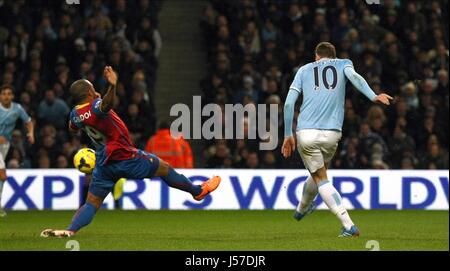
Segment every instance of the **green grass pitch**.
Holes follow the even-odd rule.
[[[350,211],[351,216],[361,230],[361,238],[337,239],[340,227],[338,220],[328,211],[323,210],[315,212],[300,222],[296,222],[292,217],[292,211],[267,210],[259,211],[112,211],[102,210],[97,215],[92,224],[78,233],[73,239],[79,242],[81,250],[142,250],[165,251],[169,250],[200,251],[230,251],[249,250],[253,251],[292,250],[369,250],[366,246],[367,240],[375,240],[379,242],[380,250],[449,250],[449,211],[424,211],[358,210]],[[67,239],[49,239],[38,237],[42,229],[49,228],[65,228],[71,220],[74,211],[11,211],[6,218],[0,220],[0,250],[67,250],[66,245]]]

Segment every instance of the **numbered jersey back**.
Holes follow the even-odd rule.
[[[302,94],[303,94],[303,102],[300,111],[300,115],[298,121],[298,129],[316,129],[341,130],[344,114],[345,90],[347,79],[344,73],[344,69],[348,67],[354,68],[352,62],[347,59],[323,59],[318,61],[307,64],[301,67],[298,71],[290,88]]]
[[[131,141],[127,127],[116,113],[112,110],[106,113],[100,111],[101,99],[97,99],[89,103],[77,106],[71,111],[70,117],[70,121],[72,128],[82,130],[90,137],[96,148],[96,157],[97,163],[102,164],[109,160],[126,160],[134,157],[136,150]]]

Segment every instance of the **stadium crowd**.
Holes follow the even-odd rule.
[[[368,5],[362,0],[311,1],[301,0],[282,1],[272,0],[235,0],[229,1],[211,0],[205,9],[200,24],[204,38],[203,43],[207,52],[208,74],[201,82],[204,102],[225,103],[279,104],[279,145],[276,150],[259,152],[255,140],[245,140],[205,142],[204,165],[211,168],[221,167],[256,168],[299,168],[301,161],[299,154],[288,160],[281,159],[280,150],[283,139],[283,103],[290,85],[297,70],[300,66],[314,60],[314,47],[321,41],[330,41],[336,45],[338,57],[351,59],[356,69],[368,82],[375,92],[385,91],[395,97],[394,104],[389,107],[371,103],[349,83],[345,103],[346,112],[341,143],[332,164],[332,168],[421,169],[448,169],[448,132],[449,96],[448,73],[449,63],[448,40],[448,1],[404,1],[386,0],[380,5]]]
[[[272,151],[258,151],[258,140],[226,140],[206,141],[202,164],[206,167],[271,168],[298,168],[302,164],[298,154],[287,160],[281,159],[280,152],[283,136],[283,102],[298,67],[313,60],[313,49],[319,41],[330,41],[336,44],[339,58],[350,58],[359,72],[376,92],[383,90],[395,97],[394,104],[388,107],[373,104],[348,84],[343,138],[331,167],[338,168],[396,168],[409,169],[448,168],[448,115],[449,111],[448,80],[448,0],[418,1],[385,0],[382,5],[368,5],[362,0],[311,1],[301,0],[210,0],[201,19],[200,25],[204,36],[203,44],[208,56],[208,74],[201,82],[204,103],[279,104],[279,147]],[[158,30],[158,14],[161,4],[161,0],[146,0],[82,1],[76,8],[61,1],[26,0],[3,0],[0,6],[0,85],[12,85],[15,90],[15,101],[20,102],[36,124],[36,142],[33,146],[27,144],[21,125],[14,131],[7,160],[7,168],[71,168],[71,159],[74,152],[89,141],[83,136],[68,134],[67,129],[68,115],[72,104],[68,89],[71,83],[78,78],[87,78],[101,93],[107,84],[102,77],[103,66],[110,64],[120,75],[116,110],[128,126],[135,144],[144,149],[149,138],[156,133],[156,120],[153,99],[161,40]]]
[[[93,83],[97,91],[102,93],[106,87],[106,82],[101,74],[106,63],[114,68],[120,76],[117,92],[119,97],[115,109],[125,122],[136,145],[144,149],[147,140],[156,130],[156,123],[153,99],[158,59],[162,44],[158,29],[158,14],[161,4],[159,0],[144,0],[128,1],[124,0],[106,1],[97,0],[81,1],[79,5],[67,5],[64,1],[26,0],[0,0],[0,85],[13,85],[15,94],[15,101],[20,103],[35,122],[36,132],[36,143],[31,146],[26,142],[22,127],[19,125],[13,134],[10,151],[7,157],[7,168],[63,168],[72,167],[72,155],[84,144],[90,143],[88,139],[82,136],[69,134],[67,129],[69,112],[73,105],[69,93],[70,83],[80,78],[86,78]]]

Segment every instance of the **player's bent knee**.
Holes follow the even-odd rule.
[[[155,174],[156,178],[157,177],[167,176],[169,174],[170,164],[165,161],[161,159],[159,159],[159,166]]]
[[[327,176],[326,169],[327,169],[325,166],[312,173],[311,174],[311,175],[316,183],[318,184],[319,182],[323,180],[327,180]]]

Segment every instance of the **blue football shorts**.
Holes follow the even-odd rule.
[[[119,161],[109,161],[103,165],[96,165],[93,172],[92,181],[89,188],[89,191],[96,196],[104,198],[110,192],[111,192],[116,182],[121,178],[132,179],[141,179],[153,177],[159,166],[159,158],[155,155],[139,149],[136,157],[127,160]]]

